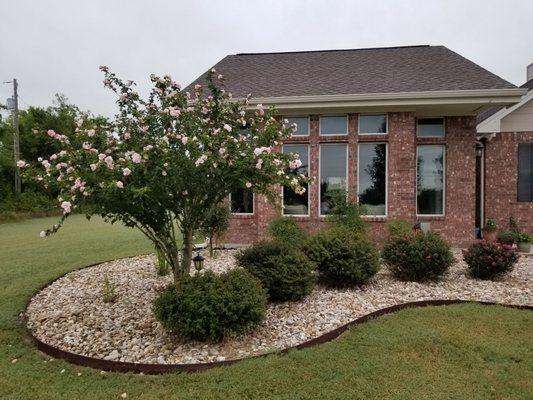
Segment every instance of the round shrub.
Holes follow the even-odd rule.
[[[504,274],[512,270],[519,257],[516,251],[510,245],[498,243],[491,243],[483,241],[472,244],[463,254],[464,259],[468,266],[471,277],[482,279],[491,279]]]
[[[307,238],[307,233],[298,225],[294,219],[285,217],[280,217],[271,221],[268,227],[268,232],[272,239],[284,243],[290,243],[296,245],[296,246],[304,242]]]
[[[219,276],[210,271],[190,277],[184,277],[175,284],[168,287],[161,292],[154,305],[154,311],[157,318],[166,329],[182,338],[203,341],[220,341],[225,337],[244,333],[250,330],[264,319],[267,301],[266,293],[257,279],[242,269],[234,269]]]
[[[379,271],[379,258],[378,253],[374,245],[366,237],[361,234],[355,234],[345,229],[333,229],[328,231],[318,233],[314,235],[308,240],[304,246],[304,251],[310,260],[316,263],[318,268],[319,274],[322,281],[330,285],[340,287],[361,285],[365,283]]]
[[[399,236],[390,237],[385,244],[382,253],[382,258],[391,270],[394,276],[401,280],[412,281],[421,281],[436,280],[445,274],[454,261],[449,245],[437,234],[432,232],[426,233],[421,232],[413,235]]]
[[[241,252],[237,256],[237,263],[261,281],[262,285],[267,291],[270,300],[277,301],[299,300],[311,292],[315,282],[314,269],[315,271],[315,264],[309,260],[301,250],[278,241],[265,241],[257,243]]]

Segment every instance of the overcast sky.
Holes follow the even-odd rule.
[[[423,44],[444,45],[468,58],[516,85],[524,83],[527,64],[533,62],[532,0],[389,1],[266,1],[243,0],[205,1],[75,0],[49,1],[0,0],[0,81],[18,78],[22,109],[30,105],[49,106],[55,93],[63,93],[80,108],[110,116],[115,113],[114,96],[103,87],[99,64],[105,64],[125,79],[133,79],[139,83],[141,91],[147,89],[149,73],[169,73],[182,84],[187,84],[227,54],[238,53],[376,47]],[[4,103],[11,90],[10,85],[0,84],[0,102]]]

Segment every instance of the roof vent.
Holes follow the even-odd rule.
[[[531,64],[527,66],[527,81],[529,81],[533,79],[533,63],[531,63]]]

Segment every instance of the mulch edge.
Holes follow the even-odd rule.
[[[130,372],[148,374],[160,374],[174,372],[184,372],[191,373],[204,371],[216,367],[231,365],[244,360],[262,357],[275,354],[281,355],[293,350],[298,350],[312,347],[329,342],[337,338],[353,326],[359,325],[381,316],[409,308],[433,306],[441,306],[465,303],[487,305],[498,305],[511,308],[533,310],[533,306],[517,305],[489,302],[465,300],[426,300],[404,303],[384,308],[362,316],[335,329],[310,340],[291,347],[253,356],[229,360],[203,363],[185,364],[149,364],[113,361],[85,356],[63,350],[48,344],[35,337],[27,325],[26,314],[28,306],[35,295],[59,279],[71,272],[95,266],[107,262],[118,260],[116,259],[92,264],[71,270],[44,284],[29,297],[24,308],[23,316],[26,332],[38,350],[52,357],[62,359],[77,365],[105,371],[126,373]]]

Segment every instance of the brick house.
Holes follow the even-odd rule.
[[[479,149],[487,139],[476,137],[476,116],[484,110],[511,106],[519,102],[528,89],[517,87],[443,46],[410,46],[406,47],[277,53],[239,54],[225,57],[213,67],[225,76],[227,89],[237,99],[252,93],[252,104],[274,105],[285,119],[299,126],[293,136],[284,142],[281,151],[299,153],[303,163],[301,171],[315,178],[304,195],[299,195],[286,188],[280,188],[280,207],[269,204],[264,197],[244,190],[230,194],[230,205],[233,215],[227,239],[228,243],[249,243],[262,238],[270,220],[281,213],[294,218],[310,232],[320,228],[329,210],[328,196],[335,190],[345,190],[366,207],[370,235],[378,242],[383,238],[386,222],[395,219],[405,219],[439,232],[454,245],[462,246],[472,241],[483,222],[483,205],[486,214],[503,221],[510,212],[497,200],[506,189],[491,180],[506,179],[500,168],[512,175],[516,173],[516,141],[532,141],[531,136],[500,135],[488,146],[485,156]],[[531,227],[532,215],[518,218],[525,227]],[[484,156],[487,182],[484,186],[481,167]],[[502,152],[514,160],[507,165],[501,160]],[[205,82],[205,73],[189,86]],[[531,212],[531,198],[525,207]],[[493,170],[490,163],[498,157]]]
[[[487,218],[492,218],[501,229],[508,229],[510,217],[515,219],[521,229],[533,234],[533,63],[527,67],[527,82],[520,87],[529,91],[522,98],[520,102],[508,107],[492,108],[478,116],[477,135],[483,147],[484,156],[483,161],[484,183],[481,188],[484,201],[480,206],[482,219],[484,214]]]

